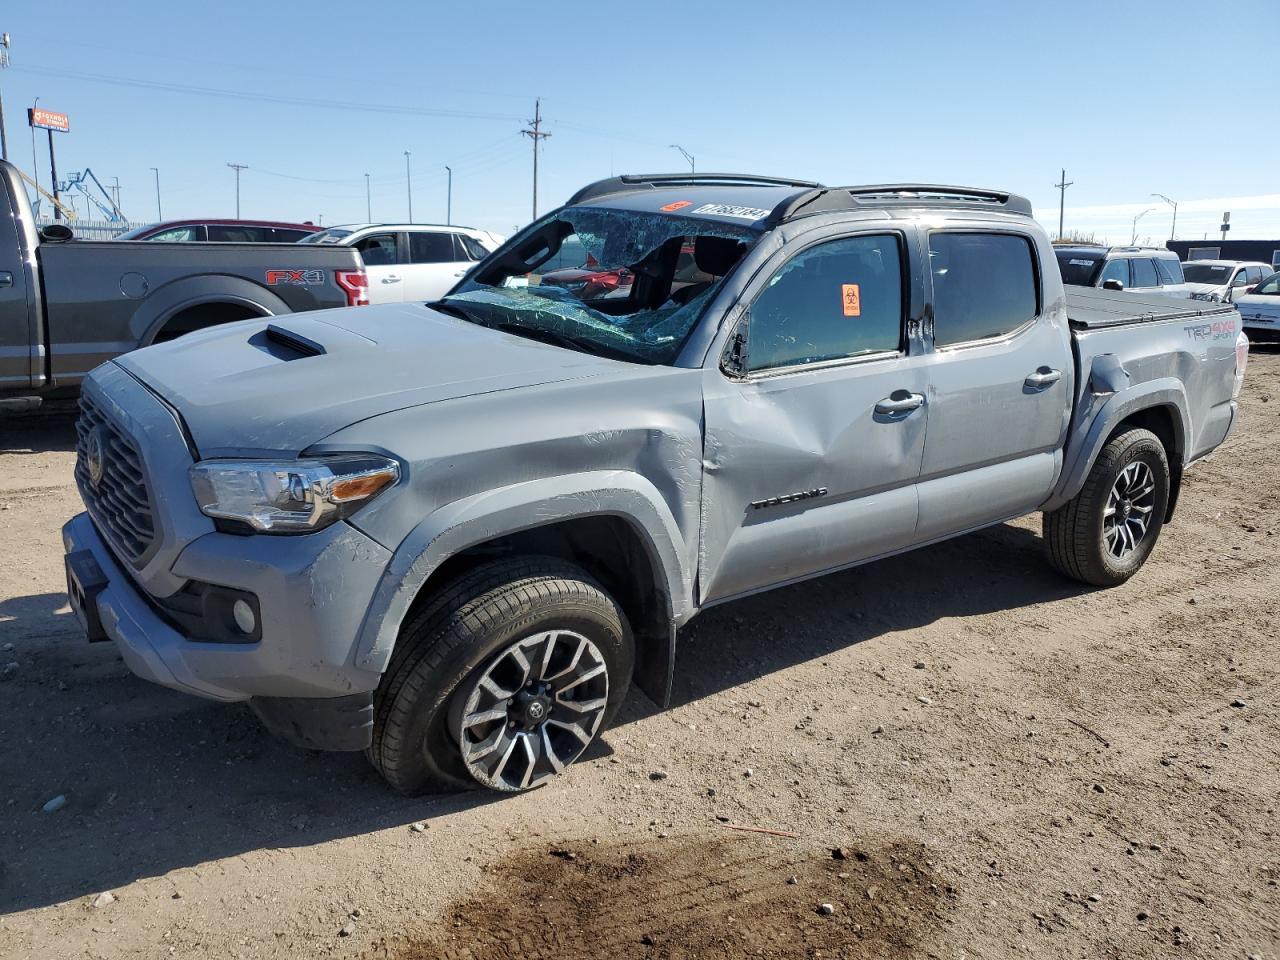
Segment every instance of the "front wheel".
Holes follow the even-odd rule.
[[[634,662],[634,644],[623,611],[589,574],[574,565],[549,558],[503,559],[481,565],[451,585],[404,627],[392,661],[375,698],[375,724],[369,758],[393,787],[406,794],[481,786],[507,793],[540,786],[578,759],[616,712],[628,691]]]
[[[1170,489],[1170,472],[1164,447],[1158,437],[1146,429],[1133,428],[1116,435],[1104,446],[1078,495],[1058,510],[1044,513],[1043,528],[1051,565],[1067,576],[1097,586],[1113,586],[1125,582],[1139,570],[1153,549],[1161,531],[1168,504]]]

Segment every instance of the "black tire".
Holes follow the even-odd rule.
[[[1102,449],[1078,495],[1059,509],[1044,514],[1043,531],[1051,565],[1066,576],[1093,585],[1107,587],[1124,583],[1139,570],[1153,549],[1163,526],[1170,493],[1170,472],[1164,446],[1156,435],[1145,429],[1133,428],[1117,434]],[[1154,481],[1149,518],[1143,535],[1119,557],[1108,547],[1103,528],[1108,501],[1122,474],[1134,464],[1144,465]]]
[[[572,564],[546,556],[487,561],[448,585],[403,626],[394,655],[376,693],[373,738],[366,755],[393,788],[407,795],[446,790],[473,789],[484,785],[471,775],[464,763],[457,730],[460,691],[521,639],[551,629],[571,631],[591,640],[607,664],[608,698],[599,731],[607,727],[628,693],[634,665],[634,640],[622,609],[587,572]]]

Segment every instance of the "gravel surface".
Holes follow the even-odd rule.
[[[269,738],[246,709],[204,702],[133,679],[110,644],[86,645],[65,603],[59,526],[80,508],[71,479],[73,428],[66,416],[0,421],[0,815],[0,957],[378,957],[409,960],[444,957],[1083,957],[1280,958],[1280,353],[1254,350],[1237,434],[1213,457],[1188,473],[1177,515],[1144,570],[1124,587],[1100,592],[1060,579],[1043,564],[1037,517],[710,611],[683,633],[675,707],[661,713],[635,694],[617,724],[565,778],[531,794],[504,798],[479,793],[419,799],[392,796],[358,755],[308,754]]]

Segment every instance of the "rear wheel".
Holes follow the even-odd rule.
[[[1043,527],[1051,565],[1069,577],[1098,586],[1113,586],[1124,582],[1137,572],[1153,549],[1161,531],[1168,504],[1170,489],[1170,470],[1161,440],[1146,429],[1133,428],[1116,435],[1104,446],[1079,494],[1064,506],[1044,515]]]
[[[546,782],[580,757],[615,714],[629,687],[634,660],[633,638],[620,608],[589,574],[573,565],[547,557],[487,562],[455,582],[404,626],[393,660],[375,698],[375,725],[369,758],[393,787],[407,794],[481,786],[505,792],[527,790]]]

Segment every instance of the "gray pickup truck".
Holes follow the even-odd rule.
[[[200,328],[241,319],[368,303],[366,274],[358,253],[352,249],[301,246],[295,244],[95,242],[73,240],[66,226],[55,226],[38,233],[25,188],[13,166],[0,160],[0,413],[32,409],[51,397],[74,395],[87,371],[121,353],[173,338]]]
[[[76,478],[88,510],[63,528],[70,599],[92,640],[112,639],[137,675],[203,697],[248,703],[270,729],[305,747],[364,751],[393,787],[408,793],[463,784],[522,791],[564,771],[608,724],[633,681],[660,705],[669,701],[678,628],[710,606],[1042,511],[1050,562],[1066,575],[1100,587],[1122,583],[1142,566],[1173,510],[1184,469],[1222,443],[1235,422],[1248,345],[1231,306],[1063,287],[1051,244],[1023,198],[997,191],[914,185],[842,188],[737,175],[619,177],[588,186],[477,264],[443,300],[233,324],[123,356],[94,370],[84,386]],[[542,283],[544,269],[563,268],[567,250],[584,272],[627,277],[625,297],[609,282]]]

